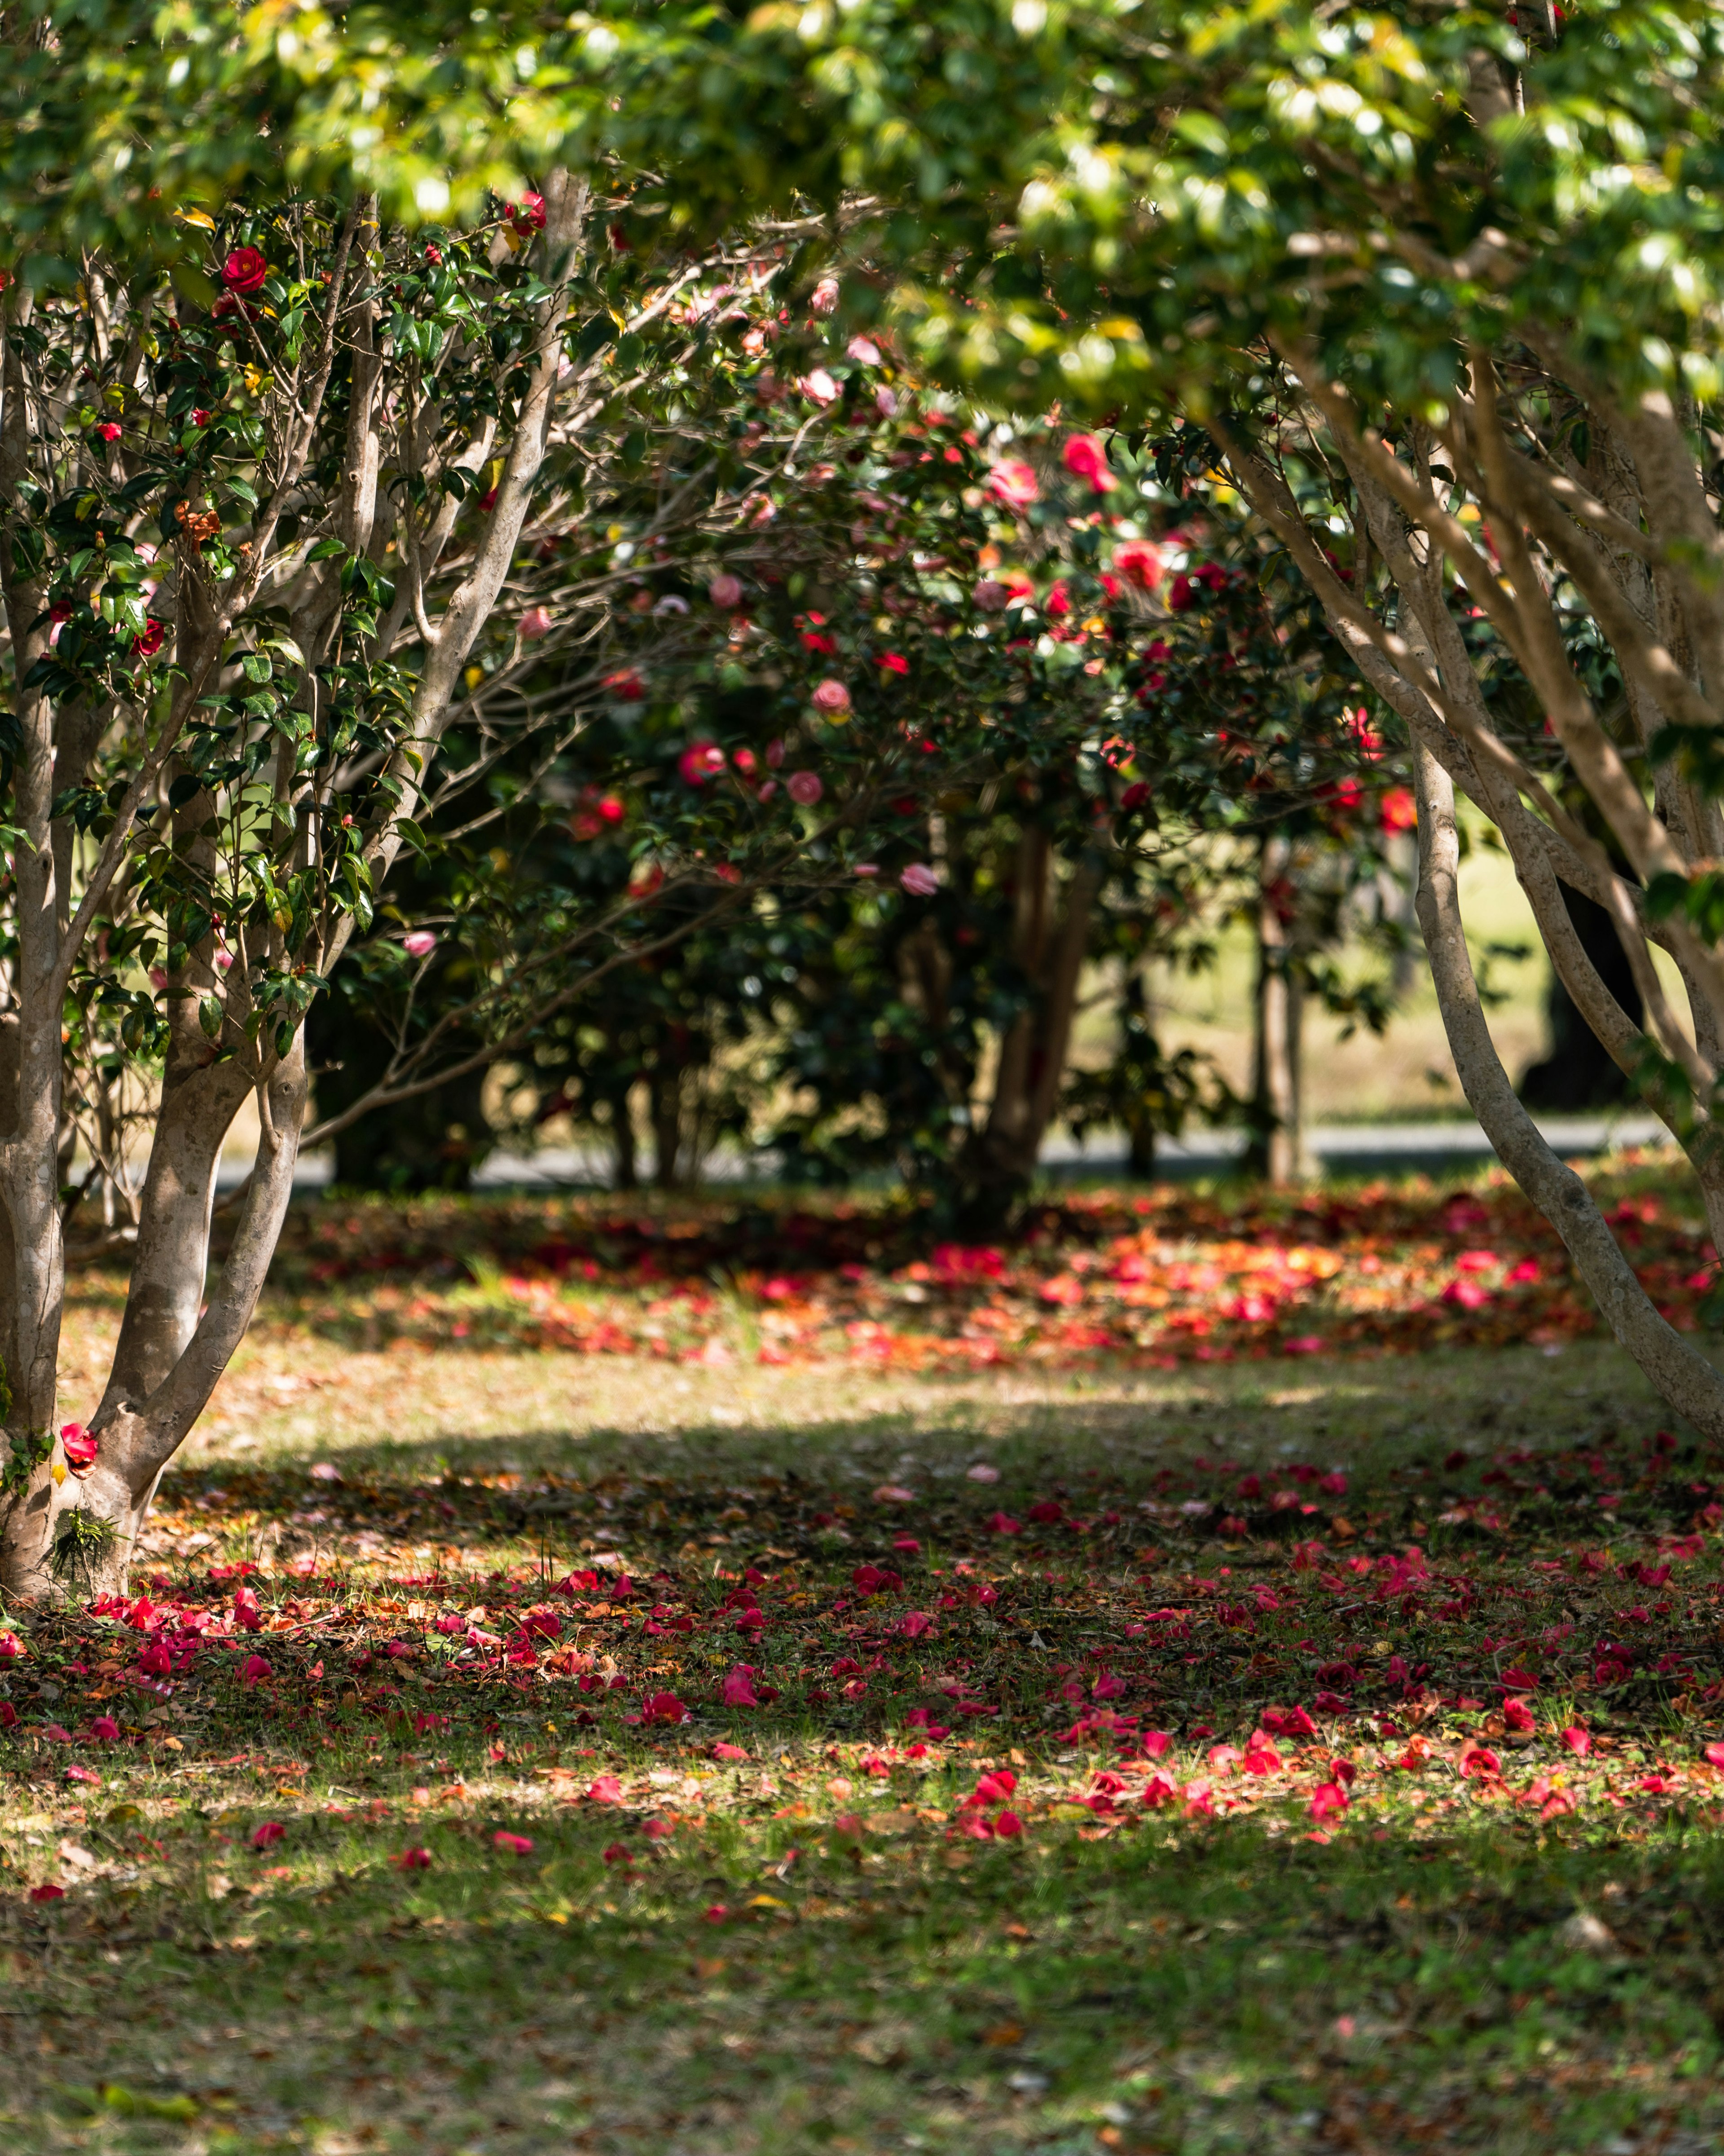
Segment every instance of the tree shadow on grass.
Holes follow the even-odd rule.
[[[650,2146],[674,2156],[818,2148],[1602,2148],[1623,2134],[1697,2152],[1724,2128],[1715,2022],[1720,1846],[1669,1825],[1644,1839],[1537,1828],[1481,1808],[1442,1821],[1351,1822],[1314,1845],[1299,1818],[1149,1820],[1092,1841],[1054,1819],[1010,1846],[955,1843],[935,1814],[961,1799],[963,1776],[927,1776],[858,1835],[836,1825],[847,1801],[816,1789],[793,1818],[772,1816],[753,1767],[707,1778],[696,1817],[672,1810],[637,1774],[623,1804],[557,1800],[500,1773],[454,1813],[398,1794],[383,1818],[264,1796],[167,1830],[168,1869],[136,1887],[104,1881],[46,1912],[0,1916],[13,1962],[13,2119],[59,2118],[55,2146],[153,2148],[138,2102],[191,2098],[217,2149],[277,2145],[513,2152]],[[286,1829],[261,1859],[244,1842],[265,1817]],[[531,1840],[526,1853],[497,1847],[498,1830]]]

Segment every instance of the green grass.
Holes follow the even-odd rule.
[[[1649,1562],[1711,1502],[1715,1469],[1693,1449],[1649,1450],[1666,1415],[1609,1347],[1275,1365],[903,1373],[847,1367],[716,1369],[539,1353],[347,1355],[328,1337],[274,1324],[245,1350],[212,1424],[163,1486],[152,1594],[230,1607],[208,1568],[249,1561],[265,1630],[199,1652],[165,1699],[132,1683],[139,1634],[87,1615],[14,1623],[28,1652],[1,1679],[23,1726],[0,1746],[1,2144],[27,2153],[655,2151],[671,2156],[864,2151],[1703,2151],[1721,2140],[1719,1799],[1701,1748],[1720,1733],[1719,1537],[1651,1589],[1616,1568]],[[566,1643],[627,1680],[613,1695],[543,1666],[461,1666],[434,1619],[480,1607],[499,1636],[562,1574],[610,1550],[689,1631],[648,1635],[583,1590]],[[1310,1704],[1343,1652],[1357,1685],[1266,1777],[1214,1773],[1210,1746],[1244,1743],[1267,1707]],[[1120,1707],[1173,1738],[1162,1761],[1131,1763],[1114,1812],[1085,1805],[1131,1748],[1058,1691],[1060,1671],[1121,1676]],[[1007,1768],[1024,1835],[970,1840],[962,1807],[983,1773]],[[1344,1568],[1416,1542],[1444,1585],[1405,1599]],[[1239,1532],[1178,1509],[1215,1489],[1215,1461],[1265,1481]],[[1293,1521],[1267,1509],[1270,1471],[1306,1462],[1348,1480]],[[1505,1732],[1487,1681],[1509,1655],[1537,1662],[1532,1730]],[[1218,1816],[1136,1799],[1156,1764],[1239,1804]],[[988,1517],[1054,1496],[1091,1526],[990,1533]],[[768,1626],[749,1638],[717,1606],[754,1564]],[[726,1709],[719,1681],[743,1661],[779,1690],[762,1708]],[[902,1569],[906,1592],[859,1603],[850,1574],[865,1560]],[[693,1719],[656,1727],[624,1720],[655,1687],[675,1690]],[[113,1308],[93,1292],[73,1352],[95,1362]],[[1243,1630],[1219,1609],[1261,1584],[1280,1603]],[[1338,1759],[1357,1769],[1346,1811],[1311,1816]],[[1431,1666],[1411,1705],[1385,1676],[1390,1654]],[[1598,1678],[1597,1640],[1632,1639],[1633,1669]],[[942,1683],[955,1676],[998,1712],[963,1720]],[[1461,1777],[1466,1743],[1495,1748],[1500,1776]],[[1523,1799],[1539,1776],[1577,1804],[1567,1816]],[[852,1699],[829,1663],[881,1659]],[[1557,1738],[1577,1713],[1596,1738],[1582,1763]],[[926,1640],[892,1630],[911,1605],[937,1620]],[[1188,1640],[1149,1620],[1168,1604],[1192,1611]],[[116,1716],[121,1742],[80,1738],[93,1714]],[[950,1720],[920,1758],[916,1710]],[[239,1666],[257,1648],[271,1675],[248,1688]],[[1431,1755],[1411,1771],[1393,1765],[1416,1735]]]

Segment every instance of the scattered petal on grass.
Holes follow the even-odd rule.
[[[532,1839],[508,1830],[499,1830],[493,1835],[494,1846],[517,1856],[525,1856],[531,1852],[535,1845]]]
[[[37,1886],[29,1891],[28,1899],[33,1903],[46,1903],[65,1897],[65,1889],[57,1884],[48,1882]]]
[[[274,1820],[259,1823],[249,1837],[251,1846],[259,1851],[269,1848],[285,1838],[286,1830],[285,1825]]]
[[[430,1852],[422,1846],[413,1845],[403,1851],[392,1860],[394,1868],[406,1871],[419,1871],[428,1868],[433,1861]]]

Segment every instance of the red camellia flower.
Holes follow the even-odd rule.
[[[505,213],[516,234],[526,238],[544,228],[546,223],[546,209],[543,197],[536,192],[527,192],[523,195],[519,203],[511,203],[505,206]]]
[[[723,752],[711,741],[700,741],[690,745],[678,758],[678,769],[685,783],[697,787],[721,774],[726,767],[726,759]]]
[[[1145,541],[1130,541],[1115,548],[1113,567],[1130,584],[1144,592],[1152,591],[1161,581],[1163,572],[1160,552],[1152,544]]]
[[[95,430],[99,438],[105,443],[113,443],[121,438],[122,429],[117,423],[109,421],[100,424]]]
[[[244,295],[255,292],[262,286],[268,275],[268,264],[263,254],[254,247],[244,246],[233,250],[227,258],[222,273],[223,281],[231,294]]]
[[[60,1435],[67,1466],[74,1475],[82,1477],[95,1462],[99,1448],[99,1441],[85,1431],[81,1424],[73,1422],[63,1426]]]
[[[1144,806],[1151,798],[1152,789],[1148,781],[1138,780],[1127,786],[1121,795],[1121,809],[1127,813],[1134,812]]]
[[[281,1822],[269,1820],[260,1823],[254,1830],[249,1838],[251,1847],[260,1851],[269,1848],[284,1839],[286,1830],[285,1827]]]
[[[149,659],[160,651],[166,639],[167,625],[159,619],[149,618],[142,634],[133,640],[132,649],[134,656],[141,659]]]
[[[1413,830],[1417,827],[1417,808],[1414,797],[1407,788],[1389,789],[1382,798],[1378,805],[1379,826],[1386,834],[1397,834]]]
[[[1079,433],[1069,438],[1061,454],[1065,469],[1074,475],[1088,482],[1097,493],[1111,490],[1116,482],[1107,465],[1106,449],[1095,435]]]
[[[392,1861],[394,1867],[404,1871],[417,1871],[429,1868],[433,1861],[429,1851],[423,1847],[415,1845],[403,1851]]]
[[[642,1702],[642,1720],[649,1723],[661,1722],[676,1724],[690,1719],[689,1710],[675,1694],[667,1691],[660,1691],[651,1695]]]

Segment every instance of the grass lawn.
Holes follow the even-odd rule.
[[[130,1601],[0,1618],[0,2145],[22,2152],[729,2151],[1711,2151],[1724,2140],[1721,1776],[1705,1754],[1724,1734],[1723,1472],[1683,1435],[1614,1348],[1568,1330],[1544,1345],[1176,1360],[1158,1350],[894,1363],[875,1333],[763,1362],[764,1288],[721,1281],[711,1322],[674,1352],[582,1353],[493,1274],[341,1276],[295,1254],[201,1434],[170,1473]],[[113,1286],[92,1275],[78,1305],[68,1412],[116,1320]],[[1483,1235],[1506,1258],[1506,1218],[1464,1219],[1444,1246],[1408,1228],[1428,1286]],[[1087,1280],[1071,1246],[1037,1260],[1046,1278]],[[1298,1325],[1337,1327],[1347,1277]],[[1405,1259],[1385,1234],[1368,1285]],[[1294,1247],[1343,1237],[1305,1220]],[[927,1297],[900,1313],[932,1338]]]

